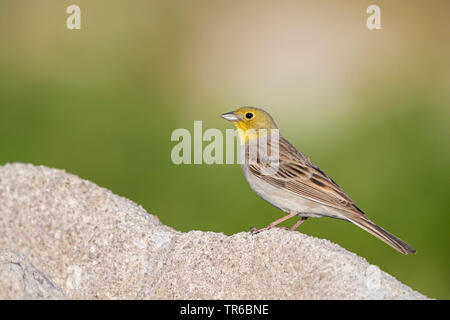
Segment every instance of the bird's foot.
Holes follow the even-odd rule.
[[[258,229],[255,227],[251,227],[249,230],[250,233],[255,234],[256,234],[264,230],[265,228]]]
[[[253,234],[256,234],[261,232],[267,230],[274,228],[278,228],[286,230],[290,230],[290,229],[286,227],[272,226],[269,225],[269,226],[262,228],[258,229],[254,227],[252,227],[248,230]]]

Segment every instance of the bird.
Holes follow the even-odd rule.
[[[239,133],[241,153],[240,163],[244,176],[250,187],[257,195],[270,204],[283,211],[285,215],[261,229],[252,228],[252,232],[259,232],[273,228],[285,220],[295,217],[300,218],[289,230],[293,231],[307,219],[311,217],[329,217],[348,221],[368,232],[403,254],[415,254],[416,250],[400,239],[377,225],[366,217],[365,213],[357,207],[354,201],[339,187],[337,183],[312,162],[308,157],[298,150],[281,135],[275,122],[269,113],[260,108],[246,106],[220,115],[225,119],[233,123]],[[252,150],[264,150],[250,147],[259,144],[267,144],[266,152],[258,152],[252,155]],[[277,137],[276,141],[271,139]]]

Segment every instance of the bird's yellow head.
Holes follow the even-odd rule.
[[[234,111],[220,115],[225,119],[232,122],[239,132],[241,140],[244,143],[253,138],[258,138],[261,129],[266,129],[266,132],[270,134],[270,130],[277,129],[276,125],[270,114],[263,110],[259,108],[253,107],[241,107]]]

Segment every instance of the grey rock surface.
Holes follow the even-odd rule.
[[[11,299],[11,300],[26,299],[65,299],[63,292],[57,287],[43,274],[38,270],[24,257],[7,249],[0,248],[0,300]]]
[[[156,216],[148,214],[143,208],[124,198],[114,195],[110,191],[61,170],[22,164],[8,164],[0,167],[0,247],[8,247],[27,256],[37,268],[46,274],[69,298],[80,299],[426,299],[426,297],[406,286],[367,261],[329,241],[279,229],[274,229],[254,235],[247,233],[240,233],[230,236],[216,233],[195,231],[182,233],[161,224]]]

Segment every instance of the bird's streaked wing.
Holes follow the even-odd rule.
[[[278,170],[273,174],[268,175],[264,169],[270,166],[270,162],[266,159],[262,161],[258,157],[256,162],[248,164],[251,173],[263,180],[277,187],[282,188],[307,199],[326,205],[333,208],[359,215],[365,214],[356,206],[351,198],[329,177],[309,160],[306,156],[301,153],[286,140],[280,136],[279,147],[279,159]],[[247,156],[249,148],[246,148]]]

